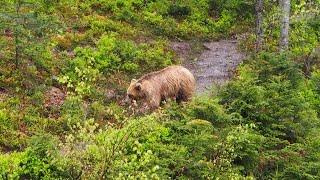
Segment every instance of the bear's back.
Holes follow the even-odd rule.
[[[173,65],[165,68],[159,71],[153,72],[145,75],[138,80],[141,82],[148,82],[150,88],[157,91],[164,97],[171,97],[178,96],[176,95],[182,91],[182,92],[188,94],[188,96],[190,96],[194,93],[195,89],[195,79],[192,73],[187,69],[182,66],[177,65]]]

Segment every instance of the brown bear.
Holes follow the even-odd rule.
[[[133,79],[127,91],[127,99],[129,99],[133,102],[140,100],[144,101],[147,105],[150,110],[153,110],[159,107],[161,102],[170,99],[174,99],[179,103],[182,101],[186,101],[190,100],[195,91],[195,79],[193,75],[190,71],[185,68],[181,66],[173,65],[175,66],[170,66],[159,71],[149,73],[143,76],[137,80]]]

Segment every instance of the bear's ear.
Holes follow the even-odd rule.
[[[140,91],[141,89],[141,83],[136,83],[135,88],[136,90]]]
[[[131,83],[135,83],[137,80],[136,79],[132,79],[131,82]]]

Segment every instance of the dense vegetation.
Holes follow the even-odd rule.
[[[254,1],[238,0],[190,0],[182,1],[160,0],[92,0],[88,1],[70,0],[6,0],[0,2],[0,48],[0,179],[7,179],[150,179],[191,179],[209,179],[213,178],[234,179],[320,179],[320,0],[295,0],[291,1],[290,47],[288,51],[278,53],[280,13],[278,2],[269,0],[265,1],[264,22],[264,44],[260,53],[254,51],[255,5]],[[171,102],[152,114],[136,115],[120,102],[131,78],[173,64],[178,64],[179,60],[170,47],[170,42],[180,40],[198,42],[232,37],[236,35],[244,36],[240,48],[248,54],[247,59],[238,68],[232,80],[224,87],[214,87],[209,95],[199,96],[188,104],[179,105]],[[53,94],[52,87],[61,89]]]

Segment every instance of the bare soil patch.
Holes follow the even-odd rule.
[[[199,53],[199,47],[196,52],[197,53],[193,52],[193,47],[190,43],[186,42],[173,42],[171,45],[172,48],[176,53],[182,61],[182,64],[189,69],[190,69],[195,76],[197,83],[197,93],[200,94],[207,91],[214,85],[223,85],[231,78],[233,73],[237,66],[241,63],[245,56],[244,54],[237,49],[238,45],[238,41],[234,40],[222,40],[220,41],[204,43],[202,45],[202,51],[203,52]]]

